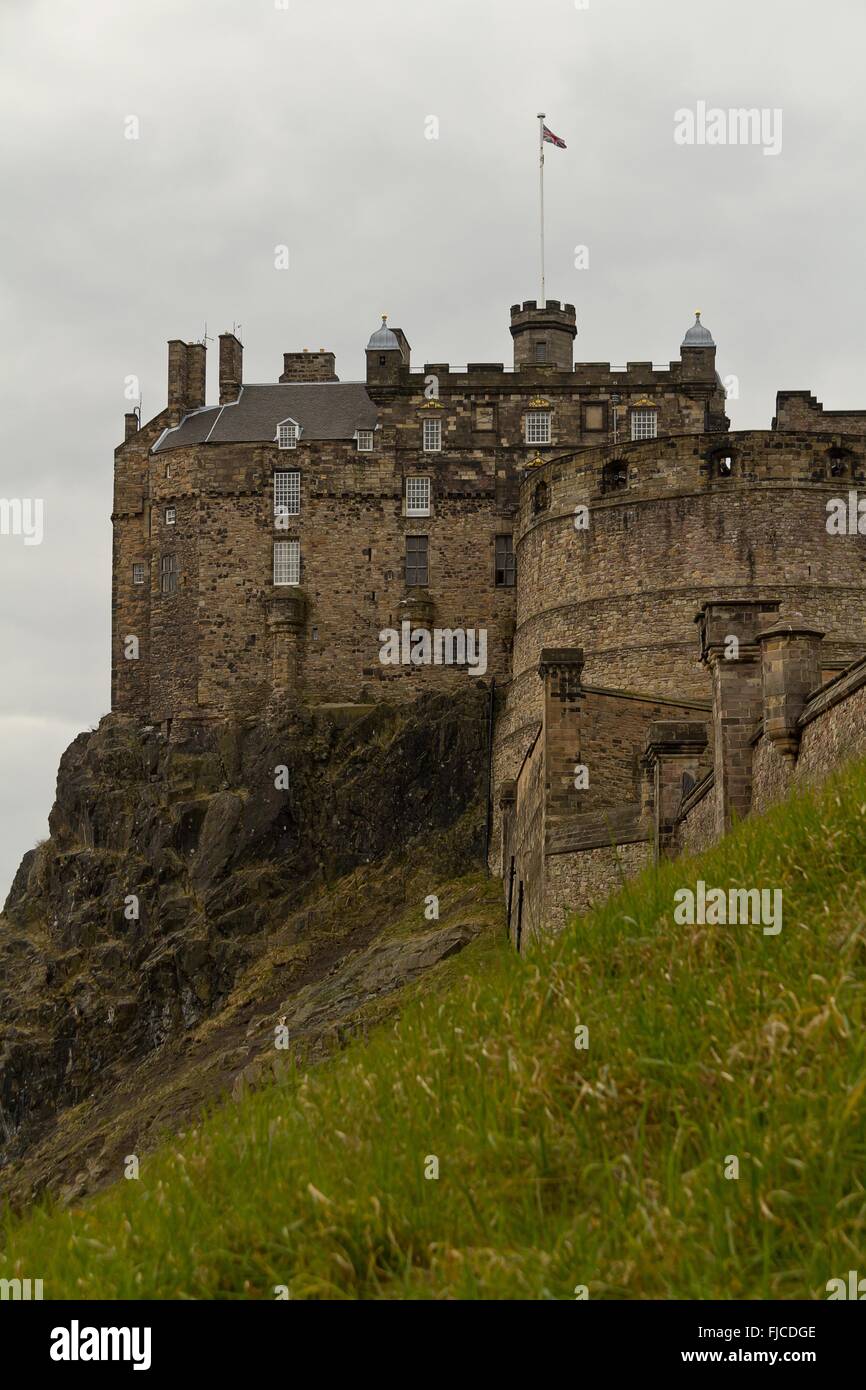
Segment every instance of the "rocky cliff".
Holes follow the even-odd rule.
[[[283,1065],[305,1064],[396,1007],[400,993],[499,920],[499,897],[481,869],[485,813],[487,693],[476,686],[457,697],[427,696],[410,708],[343,706],[288,709],[279,721],[202,726],[171,742],[158,730],[112,716],[74,741],[61,760],[48,840],[24,857],[0,920],[0,1192],[16,1202],[47,1186],[68,1199],[118,1175],[125,1155],[148,1147],[162,1130],[183,1124],[205,1101]],[[274,1048],[277,1028],[287,1029],[288,1050]],[[426,898],[438,895],[438,918]]]

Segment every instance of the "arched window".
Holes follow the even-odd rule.
[[[533,514],[537,515],[547,509],[549,505],[549,491],[547,483],[542,480],[535,486],[533,497]]]
[[[829,449],[827,454],[829,473],[831,477],[837,478],[849,476],[852,468],[852,455],[850,450],[839,446],[834,446]]]
[[[708,460],[709,464],[710,476],[721,479],[727,479],[733,477],[735,462],[735,456],[729,448],[722,447],[713,451],[709,456]]]
[[[628,485],[628,465],[622,460],[612,460],[605,463],[602,470],[602,492],[607,493],[625,490]]]

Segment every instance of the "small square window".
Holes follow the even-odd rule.
[[[430,511],[431,481],[429,477],[407,477],[405,481],[405,494],[406,504],[405,515],[410,516],[428,516]]]
[[[539,341],[534,344],[534,358],[536,363],[546,363],[547,359],[547,342]]]
[[[176,508],[172,506],[170,507],[166,507],[165,512],[165,525],[176,525]]]
[[[428,536],[406,536],[405,573],[405,580],[407,587],[426,586],[429,582],[428,557]]]
[[[160,573],[160,585],[161,593],[165,595],[172,594],[177,591],[177,580],[178,576],[177,565],[177,557],[173,554],[161,556]]]
[[[495,587],[511,587],[515,586],[516,566],[515,557],[513,549],[513,538],[511,534],[504,534],[495,536]]]
[[[639,440],[652,439],[657,437],[657,429],[658,413],[655,408],[642,408],[631,410],[631,437],[632,441]]]
[[[278,427],[278,445],[280,449],[293,449],[297,447],[298,431],[297,425],[293,422],[281,423]]]
[[[424,419],[423,424],[423,451],[428,452],[440,452],[442,447],[442,422],[438,419]]]
[[[288,540],[275,542],[273,560],[273,579],[274,585],[298,585],[300,581],[300,540]]]
[[[551,413],[542,411],[530,411],[525,418],[525,443],[530,444],[549,444],[551,440]]]
[[[144,585],[146,572],[144,563],[134,563],[132,569],[133,585]]]
[[[369,452],[373,450],[373,444],[374,436],[372,430],[359,430],[356,435],[356,444],[358,452]]]

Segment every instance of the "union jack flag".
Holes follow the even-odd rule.
[[[566,142],[556,135],[545,125],[543,127],[543,141],[548,142],[559,148],[567,148]]]

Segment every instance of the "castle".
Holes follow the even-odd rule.
[[[168,342],[168,406],[146,424],[130,413],[114,460],[112,702],[115,713],[162,726],[171,738],[200,721],[265,714],[286,699],[358,708],[484,677],[497,691],[491,774],[491,863],[506,879],[510,910],[526,933],[556,924],[653,857],[707,842],[802,772],[831,765],[843,730],[863,726],[866,577],[855,490],[866,481],[866,412],[828,412],[806,391],[779,392],[771,430],[731,432],[713,338],[697,317],[670,363],[574,363],[575,306],[550,300],[512,305],[513,363],[428,364],[412,369],[407,335],[383,321],[367,342],[365,382],[340,382],[331,352],[286,352],[278,382],[245,385],[239,337],[225,332],[219,339],[219,405],[205,405],[206,343]],[[827,508],[853,506],[853,525],[831,527]],[[404,635],[388,660],[382,654],[387,633]],[[472,638],[484,638],[484,663]]]

